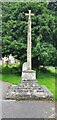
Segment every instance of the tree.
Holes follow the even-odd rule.
[[[17,58],[22,62],[26,61],[27,45],[27,37],[28,23],[28,19],[25,15],[25,13],[27,13],[30,8],[33,13],[34,13],[34,17],[32,17],[32,59],[34,66],[34,67],[38,65],[39,66],[40,64],[47,65],[55,65],[55,61],[56,61],[57,54],[55,54],[57,50],[56,49],[57,46],[56,45],[57,41],[56,43],[56,23],[55,16],[57,20],[57,17],[54,10],[52,10],[52,8],[50,4],[50,3],[29,2],[28,3],[22,2],[17,3],[19,2],[11,2],[7,3],[3,3],[2,6],[2,11],[3,15],[2,20],[2,38],[3,42],[2,47],[3,45],[2,50],[2,56],[6,55],[4,54],[8,54],[12,53],[14,56],[17,55]]]

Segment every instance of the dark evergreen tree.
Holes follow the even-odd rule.
[[[56,31],[57,33],[56,21],[57,23],[57,17],[55,11],[55,10],[57,6],[56,4],[52,3],[52,6],[51,3],[30,2],[5,2],[3,3],[2,4],[2,55],[8,54],[12,53],[15,56],[22,62],[26,61],[27,42],[27,38],[28,24],[28,19],[25,15],[25,13],[27,13],[30,8],[33,13],[34,13],[34,17],[30,18],[32,19],[32,59],[34,67],[42,64],[43,65],[53,65],[55,66],[57,55],[57,49],[56,51],[57,45],[56,47],[57,36]]]

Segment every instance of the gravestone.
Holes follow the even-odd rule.
[[[6,99],[10,99],[25,100],[34,100],[43,99],[41,100],[45,99],[49,99],[53,98],[53,94],[44,86],[40,86],[37,81],[36,78],[36,71],[32,70],[31,57],[31,15],[35,15],[33,14],[31,14],[31,10],[29,10],[29,14],[24,14],[28,16],[28,32],[27,47],[27,62],[24,63],[22,69],[22,79],[20,85],[12,85],[7,93],[6,98]]]
[[[6,58],[7,60],[6,54],[3,59],[3,64],[7,63],[6,62]]]
[[[11,53],[9,56],[9,64],[11,65],[15,63],[15,60],[13,56],[12,55]]]

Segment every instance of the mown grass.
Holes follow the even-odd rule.
[[[44,85],[53,93],[54,97],[55,100],[55,68],[51,68],[53,69],[52,72],[50,67],[50,70],[43,72],[39,71],[41,72],[38,72],[37,77],[38,83],[42,85]]]
[[[56,78],[57,78],[57,74],[55,71],[55,68],[53,67],[48,67],[47,70],[43,71],[39,70],[37,73],[37,80],[39,84],[44,85],[53,93],[54,97],[54,99],[56,99],[57,101],[57,92],[54,91],[57,91],[57,88],[55,84],[57,83],[56,81],[57,81],[55,78]],[[16,74],[11,74],[7,73],[9,74],[3,74],[2,76],[2,80],[6,82],[9,82],[13,84],[20,84],[21,80],[21,76],[20,76]],[[0,74],[0,78],[1,80],[1,76]],[[55,90],[55,88],[56,88],[56,89]],[[56,76],[56,77],[55,77],[55,76]]]
[[[2,80],[2,74],[0,74],[0,80]]]
[[[3,74],[2,76],[2,80],[6,82],[9,82],[13,84],[20,84],[21,80],[21,77],[17,75],[13,74]]]

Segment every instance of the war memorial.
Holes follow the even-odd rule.
[[[31,44],[31,15],[33,18],[34,14],[31,13],[31,10],[28,11],[30,12],[25,14],[27,17],[28,15],[28,31],[27,46],[27,62],[23,63],[22,70],[22,74],[21,83],[18,85],[13,85],[9,87],[11,88],[9,88],[5,97],[5,99],[9,99],[22,100],[49,100],[53,98],[53,94],[44,86],[38,84],[36,77],[36,71],[32,70],[32,66],[31,57],[32,52],[31,48],[33,47]]]

